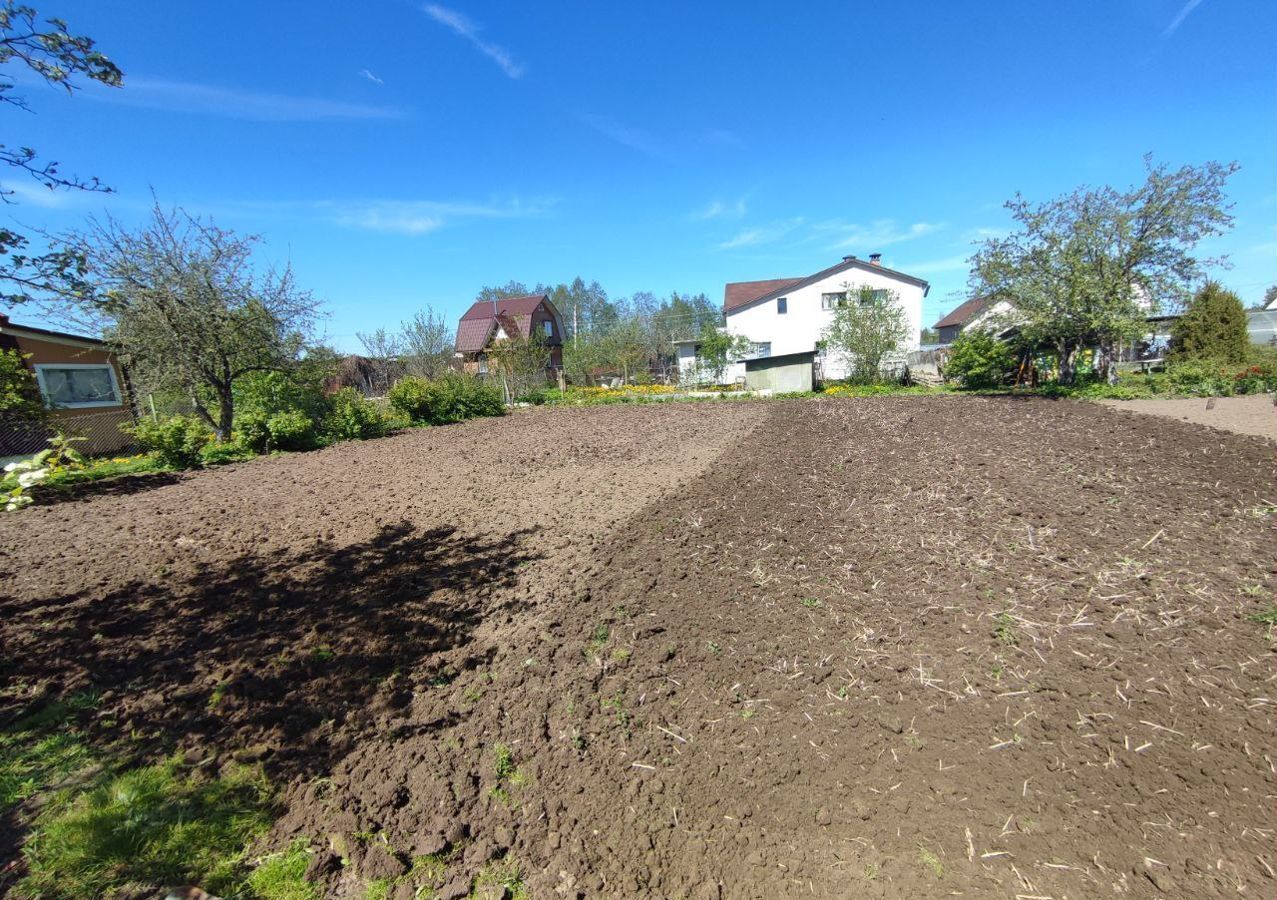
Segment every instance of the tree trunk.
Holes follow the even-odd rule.
[[[218,422],[215,430],[218,442],[226,442],[231,440],[233,421],[233,397],[229,386],[224,389],[219,387],[218,392],[219,409]]]
[[[1099,344],[1097,363],[1097,373],[1107,384],[1115,384],[1117,380],[1117,373],[1116,360],[1117,354],[1112,341],[1104,341]]]
[[[1077,346],[1069,342],[1063,342],[1057,345],[1058,363],[1058,382],[1063,385],[1073,385],[1076,379]]]

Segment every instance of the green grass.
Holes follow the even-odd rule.
[[[1018,637],[1015,631],[1014,625],[1014,621],[1009,614],[1004,612],[996,615],[995,620],[994,636],[1001,643],[1006,646],[1014,646],[1018,644]]]
[[[247,878],[247,888],[260,900],[319,900],[321,895],[318,886],[308,882],[305,877],[310,858],[307,841],[302,840],[294,843],[287,851],[264,858]]]
[[[944,868],[940,859],[932,852],[924,847],[919,847],[919,861],[938,879],[943,877],[944,873]]]
[[[178,757],[156,764],[124,768],[114,747],[95,746],[77,721],[77,714],[98,704],[97,694],[87,692],[47,705],[24,716],[0,733],[0,815],[15,811],[17,825],[26,827],[26,877],[11,889],[18,898],[99,898],[161,885],[196,884],[217,895],[255,900],[319,900],[318,888],[304,881],[308,858],[305,842],[266,859],[253,870],[245,849],[269,828],[274,815],[271,787],[258,769],[233,767],[212,778],[186,767]],[[40,812],[24,817],[23,801],[38,800]]]
[[[1271,627],[1277,626],[1277,605],[1272,605],[1267,608],[1257,613],[1248,616],[1249,620]]]
[[[601,623],[595,628],[590,639],[582,650],[582,654],[586,659],[590,659],[600,656],[608,644],[610,637],[610,630],[607,624]]]
[[[29,873],[18,887],[18,897],[106,897],[133,885],[197,884],[217,895],[235,894],[247,876],[246,846],[268,829],[273,819],[269,786],[259,771],[241,766],[214,778],[203,778],[185,771],[175,759],[106,776],[97,785],[45,810],[36,820],[24,850]]]
[[[493,772],[496,783],[488,792],[489,797],[512,809],[516,804],[510,789],[520,789],[526,786],[530,780],[516,765],[511,749],[503,744],[496,744],[493,749]]]
[[[97,758],[81,733],[72,723],[76,710],[96,701],[88,695],[81,695],[69,702],[52,704],[19,720],[0,735],[0,813],[47,790],[92,766]]]
[[[92,459],[85,469],[65,470],[52,474],[40,486],[41,490],[69,488],[76,485],[124,475],[169,471],[150,454],[137,455],[139,456]],[[0,480],[0,490],[8,490],[16,485],[16,478],[11,476]]]
[[[504,889],[504,896],[512,900],[530,900],[530,894],[523,880],[521,868],[516,861],[507,857],[502,860],[491,862],[483,867],[475,880],[473,889],[470,896],[474,898],[484,898],[503,895],[500,889]]]

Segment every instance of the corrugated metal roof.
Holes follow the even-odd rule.
[[[467,319],[463,317],[459,324],[455,341],[456,351],[465,353],[478,352],[484,348],[493,329],[494,319],[490,317],[486,319]]]
[[[933,328],[939,328],[957,325],[964,325],[986,309],[992,302],[992,297],[977,297],[966,301],[951,311],[934,325]]]

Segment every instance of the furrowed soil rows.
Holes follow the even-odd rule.
[[[4,520],[3,675],[31,696],[97,686],[107,693],[98,718],[153,737],[143,751],[257,758],[285,788],[283,814],[265,846],[307,837],[316,849],[310,872],[333,897],[361,897],[372,879],[391,879],[403,897],[429,885],[441,896],[464,896],[486,865],[519,865],[532,897],[1228,896],[1274,892],[1274,641],[1252,616],[1271,604],[1277,573],[1274,445],[1257,439],[1065,401],[937,397],[540,411],[200,474],[152,490],[36,508]],[[411,859],[433,853],[447,865],[417,885]],[[13,853],[22,831],[12,821],[0,854]]]

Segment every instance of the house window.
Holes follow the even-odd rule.
[[[543,323],[543,328],[545,337],[552,338],[554,334],[553,323],[549,320],[545,320]]]
[[[483,375],[488,374],[488,360],[486,354],[480,354],[478,357],[478,374]]]
[[[757,357],[769,357],[771,354],[771,342],[755,342],[752,347],[752,356]]]
[[[860,295],[860,302],[861,306],[882,305],[888,300],[888,291],[885,289],[876,289],[871,291],[862,291]]]
[[[95,364],[39,364],[34,367],[38,383],[46,405],[50,408],[88,408],[122,405],[114,369],[111,365]]]
[[[787,313],[787,297],[780,297],[777,301],[777,312],[782,315]]]
[[[826,310],[830,310],[836,307],[844,305],[846,298],[846,292],[833,292],[831,293],[822,293],[822,309]]]

